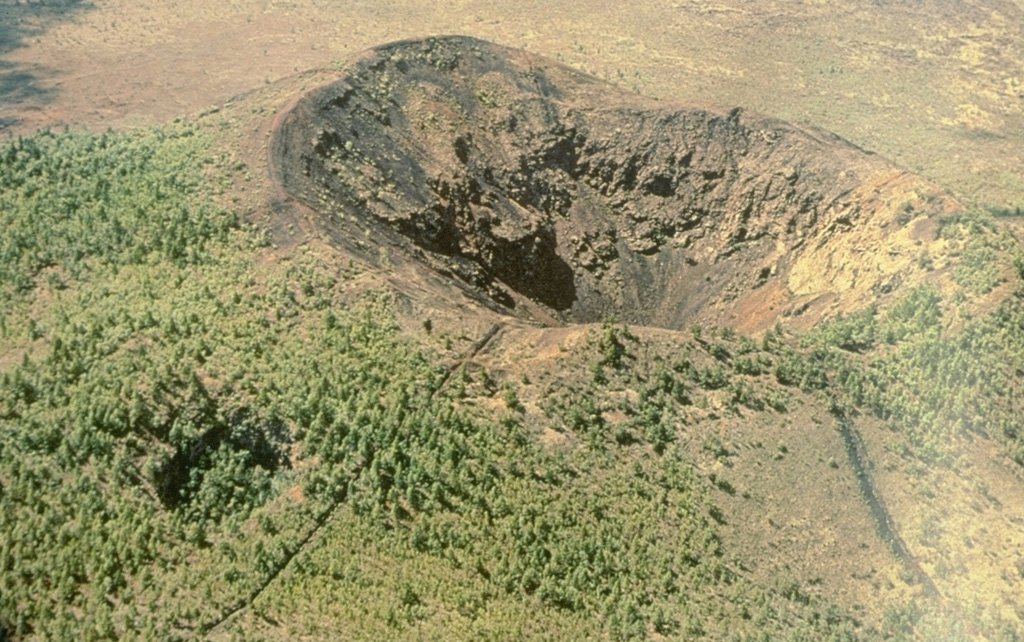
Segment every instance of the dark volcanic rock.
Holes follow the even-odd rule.
[[[396,43],[371,50],[351,63],[340,80],[309,93],[283,118],[272,145],[274,166],[287,191],[332,220],[359,219],[401,234],[421,249],[426,261],[510,310],[525,296],[567,320],[592,321],[610,315],[635,323],[678,327],[698,317],[761,328],[790,308],[805,310],[815,301],[850,304],[866,301],[881,283],[913,283],[913,262],[900,255],[911,252],[897,219],[937,214],[957,206],[920,180],[828,133],[747,113],[660,102],[633,94],[538,56],[467,38],[451,37]]]

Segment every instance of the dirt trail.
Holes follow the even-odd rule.
[[[344,500],[335,500],[313,520],[311,528],[292,548],[286,551],[284,555],[267,575],[260,580],[250,593],[241,598],[225,609],[217,616],[201,624],[195,628],[197,636],[202,637],[210,633],[252,605],[288,567],[291,563],[314,539],[323,529],[333,516],[341,505]]]
[[[880,538],[886,543],[893,555],[924,589],[926,594],[941,601],[942,597],[933,581],[907,547],[893,519],[876,487],[870,472],[872,464],[861,437],[850,421],[845,416],[835,416],[836,428],[842,437],[849,463],[855,474],[861,493],[870,511]]]

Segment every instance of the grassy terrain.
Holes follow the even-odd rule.
[[[334,603],[333,592],[363,591],[369,612],[345,611],[303,620],[310,630],[350,630],[354,638],[401,635],[419,628],[503,636],[517,628],[585,638],[600,631],[621,639],[662,632],[703,630],[722,609],[765,630],[843,631],[852,626],[840,613],[818,621],[820,605],[739,583],[724,565],[707,494],[660,428],[637,430],[640,444],[649,431],[655,448],[631,448],[627,457],[611,456],[615,444],[599,419],[566,406],[568,429],[589,433],[588,449],[551,454],[539,449],[513,408],[499,422],[460,411],[456,400],[469,382],[462,374],[443,392],[444,370],[396,334],[385,296],[339,299],[357,271],[309,254],[275,265],[258,264],[261,240],[210,201],[228,167],[212,153],[208,138],[197,130],[185,127],[124,134],[39,134],[7,145],[3,195],[10,237],[4,252],[5,295],[15,303],[3,315],[0,496],[4,553],[0,613],[7,636],[56,639],[173,638],[220,631],[236,608],[260,610],[271,623]],[[618,338],[605,339],[606,366],[619,367]],[[802,613],[797,623],[775,618],[778,602]],[[363,563],[378,569],[370,582],[355,570]],[[737,593],[736,602],[711,599],[721,590]],[[348,538],[366,542],[355,556]]]
[[[799,338],[773,331],[759,341],[706,327],[655,343],[614,322],[591,328],[554,370],[516,379],[466,366],[449,371],[430,342],[419,345],[398,330],[389,291],[358,287],[366,268],[313,242],[281,256],[221,204],[220,193],[246,171],[218,148],[209,128],[182,125],[104,134],[42,132],[2,147],[0,286],[5,303],[0,323],[0,627],[12,639],[188,639],[198,637],[396,639],[940,639],[1020,639],[1019,617],[993,609],[971,610],[954,595],[944,606],[919,591],[869,622],[794,576],[754,577],[742,556],[722,543],[728,520],[720,505],[737,494],[727,478],[702,469],[686,435],[700,425],[749,415],[779,422],[798,406],[821,404],[836,416],[873,415],[890,424],[908,461],[956,467],[971,434],[992,435],[1020,464],[1024,458],[1015,380],[1024,346],[1022,295],[1015,292],[990,312],[977,312],[985,294],[1018,277],[990,271],[991,258],[1017,249],[984,218],[947,222],[947,234],[964,244],[959,291],[919,289],[885,312],[870,310]],[[729,449],[709,438],[701,447],[706,456],[726,462]]]
[[[602,630],[616,638],[643,636],[650,630],[699,632],[723,607],[738,615],[760,607],[759,623],[770,629],[844,630],[851,625],[839,614],[822,623],[809,617],[821,606],[796,600],[794,608],[807,616],[797,625],[774,619],[774,604],[794,601],[752,587],[738,592],[737,604],[712,602],[713,590],[738,590],[722,560],[711,505],[687,464],[656,435],[656,447],[612,458],[601,421],[568,408],[572,430],[590,432],[590,449],[552,454],[540,450],[513,410],[500,421],[472,417],[456,407],[464,376],[439,395],[444,370],[397,335],[385,299],[373,294],[342,305],[343,284],[359,274],[310,254],[274,267],[258,264],[260,238],[209,201],[219,185],[204,174],[228,172],[201,132],[186,127],[127,134],[39,134],[5,148],[6,228],[15,231],[4,251],[4,291],[15,304],[4,312],[0,496],[4,553],[0,616],[9,637],[166,639],[222,630],[221,620],[239,607],[260,609],[269,621],[334,604],[333,592],[363,591],[370,613],[347,611],[306,620],[309,630],[350,630],[355,638],[401,635],[422,625],[475,637],[522,629],[585,637]],[[379,570],[371,583],[354,570],[367,562]],[[367,543],[358,555],[342,543],[351,537]]]

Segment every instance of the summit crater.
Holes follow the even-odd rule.
[[[355,234],[355,229],[405,248],[410,256],[501,312],[552,322],[590,322],[613,316],[630,323],[675,329],[706,320],[756,332],[783,319],[807,326],[823,317],[872,304],[903,287],[941,274],[943,249],[934,220],[962,207],[927,181],[830,133],[736,109],[661,101],[640,96],[537,55],[461,36],[397,42],[367,51],[344,68],[336,79],[302,96],[279,120],[271,144],[272,171],[287,193],[315,210],[318,225]],[[930,264],[916,260],[929,252]]]

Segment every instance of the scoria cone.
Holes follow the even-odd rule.
[[[734,109],[663,102],[639,96],[531,53],[458,36],[393,43],[364,53],[346,68],[341,78],[304,96],[283,119],[272,144],[275,170],[287,191],[324,215],[321,222],[331,227],[353,219],[384,234],[404,236],[432,268],[460,280],[506,311],[523,310],[527,298],[564,321],[593,321],[611,315],[632,323],[678,328],[701,318],[752,330],[767,327],[782,317],[802,314],[808,323],[832,312],[858,308],[926,275],[916,259],[923,250],[942,256],[930,219],[961,208],[927,182],[831,134]]]

